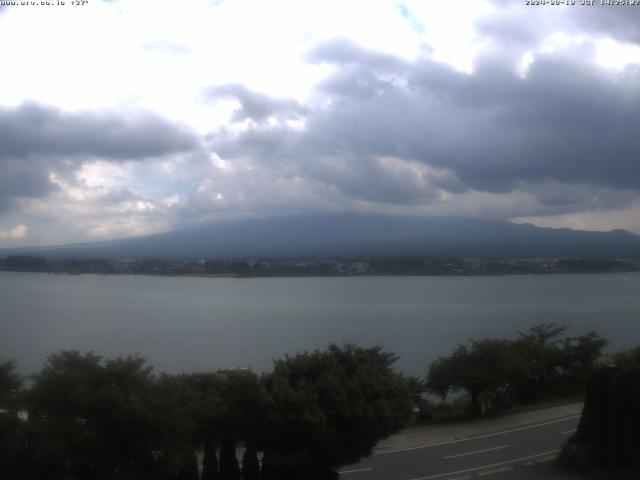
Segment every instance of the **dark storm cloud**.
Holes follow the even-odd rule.
[[[16,158],[42,155],[51,157],[62,156],[93,156],[113,160],[134,160],[191,150],[197,146],[198,142],[195,136],[187,130],[176,126],[156,115],[145,114],[132,120],[126,119],[114,113],[104,112],[92,112],[70,113],[55,108],[32,103],[26,103],[16,108],[0,108],[0,158]]]
[[[18,162],[6,162],[0,164],[0,194],[8,197],[15,196],[40,197],[49,192],[51,188],[46,171],[36,170],[30,168],[26,168]]]
[[[640,164],[635,160],[640,154],[640,138],[632,132],[640,107],[640,69],[628,69],[623,78],[615,79],[598,70],[568,59],[552,60],[542,58],[535,61],[524,80],[496,65],[482,65],[474,75],[467,76],[451,73],[452,81],[444,83],[439,75],[433,76],[428,68],[417,71],[410,83],[424,95],[438,95],[451,107],[468,111],[465,119],[472,121],[458,134],[463,147],[448,145],[452,156],[444,161],[474,187],[479,184],[489,190],[498,188],[502,181],[534,181],[557,180],[569,183],[591,183],[621,189],[640,189]]]
[[[538,215],[566,213],[589,210],[607,210],[626,207],[637,198],[637,193],[629,190],[615,190],[591,185],[561,184],[554,182],[546,182],[523,185],[521,189],[532,194],[538,199],[539,211],[529,212],[530,215]]]
[[[305,115],[306,109],[293,100],[287,99],[278,99],[262,94],[256,93],[251,91],[241,84],[226,84],[208,89],[204,94],[207,99],[211,101],[230,98],[235,99],[240,103],[241,108],[232,115],[231,121],[242,121],[246,119],[252,119],[255,121],[264,121],[270,117],[281,118],[298,118]]]
[[[640,99],[640,69],[630,67],[618,78],[578,60],[543,56],[536,59],[523,79],[501,58],[483,58],[472,74],[462,73],[442,64],[426,60],[407,62],[338,41],[315,48],[309,58],[319,62],[335,61],[340,67],[319,86],[319,91],[330,99],[329,107],[317,108],[307,114],[305,130],[250,130],[235,136],[218,136],[212,145],[227,157],[246,155],[263,162],[292,162],[306,175],[337,186],[344,192],[362,198],[400,202],[432,198],[433,188],[459,192],[467,189],[504,193],[532,184],[585,185],[605,191],[619,190],[627,192],[596,203],[588,198],[588,189],[573,192],[585,195],[582,202],[575,199],[563,203],[560,195],[555,203],[560,210],[570,204],[598,208],[626,205],[634,199],[627,191],[640,191],[640,136],[636,133]],[[393,167],[382,168],[376,162],[378,157],[393,157],[422,163],[450,173],[441,179],[416,183]],[[542,204],[552,207],[549,190],[529,188]]]
[[[611,37],[621,41],[636,43],[640,43],[640,7],[631,5],[601,5],[599,0],[595,0],[591,6],[581,5],[579,0],[572,6],[560,6],[556,8],[541,8],[537,6],[526,7],[523,3],[510,0],[491,0],[499,9],[493,16],[480,19],[477,25],[482,33],[489,34],[504,42],[536,38],[560,31],[574,34],[582,32],[587,34]]]
[[[574,21],[577,27],[582,28],[588,31],[604,35],[612,36],[620,40],[636,43],[640,43],[640,9],[637,5],[633,6],[600,5],[599,0],[596,0],[594,6],[577,10],[572,18],[568,18],[568,21]]]
[[[22,162],[18,160],[6,160],[0,162],[0,213],[11,207],[16,198],[22,197],[31,198],[40,198],[44,197],[52,191],[56,190],[55,185],[50,182],[48,176],[48,171],[45,165]]]
[[[109,161],[137,160],[190,150],[197,146],[198,141],[193,134],[151,114],[142,115],[133,120],[124,119],[113,113],[84,112],[80,113],[70,113],[54,108],[32,103],[26,103],[16,108],[0,108],[0,211],[7,210],[18,198],[42,198],[59,187],[49,181],[49,173],[52,169],[69,176],[74,165],[86,158],[97,158]]]
[[[370,201],[401,205],[422,203],[434,200],[438,196],[433,184],[427,182],[413,169],[405,165],[393,166],[380,159],[361,156],[349,156],[345,154],[322,157],[316,157],[312,162],[304,162],[300,169],[306,177],[334,186],[342,193],[350,197]]]

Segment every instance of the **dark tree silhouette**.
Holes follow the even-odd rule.
[[[218,467],[218,462],[215,443],[211,434],[206,437],[204,448],[203,465],[202,480],[219,480]]]
[[[22,378],[15,372],[16,366],[15,361],[6,361],[4,362],[0,362],[0,409],[6,409],[10,410],[15,408],[16,398],[19,392],[23,382]]]
[[[481,403],[481,395],[489,396],[495,403],[500,395],[505,395],[508,388],[509,380],[511,374],[510,351],[509,342],[502,340],[483,340],[471,342],[470,348],[460,344],[450,357],[442,357],[432,363],[427,376],[427,386],[431,392],[445,398],[450,391],[466,390],[469,394],[471,399],[470,408],[472,413],[477,415],[483,413],[483,407]]]
[[[638,348],[613,356],[613,365],[598,369],[590,376],[586,391],[584,407],[577,431],[564,447],[561,454],[561,460],[566,464],[581,467],[620,468],[640,470],[640,411],[638,407],[640,403],[640,346]]]
[[[0,478],[28,478],[30,474],[29,469],[30,461],[27,446],[27,432],[23,421],[19,419],[16,411],[19,407],[18,398],[22,384],[22,378],[15,372],[16,364],[12,361],[0,362]]]
[[[379,440],[401,429],[407,422],[411,413],[411,400],[407,385],[403,378],[392,371],[391,367],[395,360],[393,355],[382,351],[381,347],[365,349],[350,345],[342,347],[331,345],[327,350],[301,354],[276,361],[273,372],[265,381],[269,396],[269,441],[263,445],[267,468],[274,470],[283,465],[290,465],[299,468],[335,467],[356,461],[370,453]]]
[[[427,390],[445,399],[450,392],[463,391],[469,394],[471,412],[477,415],[488,409],[500,409],[515,403],[530,403],[549,397],[556,397],[580,394],[585,387],[587,377],[594,368],[607,342],[593,331],[582,336],[558,338],[567,328],[548,324],[533,326],[528,333],[520,333],[520,337],[515,340],[499,339],[488,339],[470,342],[470,346],[458,345],[451,355],[439,358],[430,365],[426,380]]]
[[[241,480],[241,471],[236,456],[236,446],[235,442],[230,434],[224,434],[222,442],[220,456],[220,480]]]
[[[242,476],[243,480],[260,480],[260,468],[255,445],[249,442],[246,446],[242,461]]]
[[[199,476],[197,460],[196,456],[194,451],[188,451],[183,453],[180,464],[179,471],[177,476],[177,480],[199,480]]]
[[[144,477],[148,471],[154,470],[159,478],[178,475],[193,478],[194,426],[194,396],[183,377],[166,376],[155,378],[143,359],[131,357],[103,361],[99,356],[66,351],[49,357],[42,370],[34,379],[34,384],[27,398],[30,415],[29,425],[32,432],[31,450],[35,461],[46,474],[41,478],[70,477],[99,479]]]

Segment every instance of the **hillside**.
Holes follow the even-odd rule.
[[[427,218],[356,214],[326,214],[322,215],[305,215],[219,222],[156,235],[101,242],[42,248],[0,249],[0,256],[19,254],[39,255],[51,258],[73,257],[82,258],[114,258],[118,257],[182,259],[248,257],[354,256],[358,255],[381,256],[404,256],[409,255],[479,257],[543,257],[592,256],[627,257],[640,255],[640,237],[623,230],[600,232],[542,228],[529,224],[515,224],[510,221],[437,217]]]

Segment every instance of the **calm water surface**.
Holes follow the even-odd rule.
[[[47,354],[64,349],[90,350],[106,356],[141,354],[158,370],[172,372],[209,370],[224,367],[250,367],[258,371],[268,370],[273,359],[287,353],[326,347],[329,342],[354,342],[365,347],[381,344],[401,357],[396,366],[401,371],[422,376],[431,360],[450,351],[460,341],[496,336],[512,337],[518,332],[543,321],[570,325],[569,334],[576,335],[594,329],[610,340],[612,349],[640,344],[640,273],[620,274],[472,277],[254,278],[250,279],[91,275],[75,276],[0,272],[0,359],[15,358],[22,372],[29,373],[38,370]]]

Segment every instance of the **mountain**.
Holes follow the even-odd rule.
[[[156,235],[101,242],[38,248],[0,250],[0,257],[18,254],[38,255],[53,258],[69,257],[86,258],[113,258],[117,257],[182,259],[248,257],[355,256],[404,256],[531,257],[593,256],[624,257],[640,255],[640,237],[623,230],[600,232],[544,228],[501,220],[437,217],[426,218],[347,213],[343,214],[322,214],[227,221],[203,225]]]

